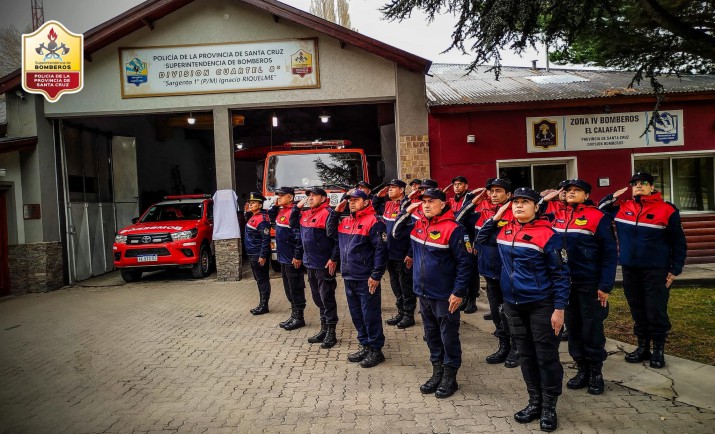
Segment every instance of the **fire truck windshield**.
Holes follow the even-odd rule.
[[[320,187],[327,189],[344,188],[349,188],[364,179],[362,154],[357,152],[346,152],[334,153],[327,152],[323,153],[273,155],[268,160],[266,186],[268,191],[274,191],[278,188],[286,186],[301,189]]]

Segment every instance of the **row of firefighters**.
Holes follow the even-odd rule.
[[[569,352],[579,370],[566,384],[569,389],[586,389],[591,395],[604,392],[602,365],[607,356],[603,324],[608,314],[608,299],[615,280],[617,264],[622,266],[623,286],[633,319],[639,347],[624,357],[628,363],[648,362],[653,369],[665,367],[664,348],[670,325],[667,310],[669,287],[685,266],[686,244],[678,210],[654,189],[654,176],[640,171],[631,177],[629,185],[595,203],[590,199],[591,185],[582,179],[563,180],[557,188],[539,193],[529,188],[513,189],[508,179],[488,179],[484,187],[470,190],[466,177],[459,176],[441,190],[435,180],[412,180],[409,184],[396,178],[376,193],[366,182],[359,182],[333,210],[323,188],[308,189],[306,197],[295,204],[295,191],[289,187],[279,188],[275,205],[263,211],[264,195],[251,193],[244,208],[246,223],[244,241],[259,292],[259,304],[250,312],[256,315],[268,313],[271,290],[269,275],[271,222],[275,223],[276,249],[286,296],[292,305],[291,316],[279,325],[287,331],[306,326],[303,313],[306,306],[304,275],[306,271],[313,300],[320,312],[321,329],[307,341],[328,349],[337,344],[336,269],[339,263],[350,313],[360,345],[358,351],[348,355],[348,361],[369,369],[385,361],[380,281],[387,269],[398,312],[385,323],[400,328],[413,327],[418,303],[433,374],[419,387],[422,393],[446,399],[458,389],[457,372],[461,365],[460,312],[475,313],[480,274],[483,278],[499,348],[485,359],[487,363],[521,368],[528,395],[528,405],[513,416],[521,424],[539,420],[542,431],[553,431],[557,426],[556,406],[564,375],[557,348],[566,328]]]

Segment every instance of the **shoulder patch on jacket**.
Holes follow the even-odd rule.
[[[508,221],[504,220],[500,220],[497,224],[498,227],[502,227],[508,224]]]

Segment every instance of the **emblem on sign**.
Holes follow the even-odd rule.
[[[34,32],[22,35],[22,88],[29,93],[42,94],[50,102],[55,102],[65,93],[77,93],[83,88],[83,35],[72,33],[57,21],[48,21]]]
[[[547,149],[557,146],[558,139],[557,138],[557,122],[547,119],[543,119],[538,122],[532,122],[533,134],[533,146],[538,148]]]
[[[136,57],[129,62],[125,64],[125,71],[127,82],[134,85],[138,86],[148,81],[148,68],[147,63]]]
[[[292,55],[291,60],[291,69],[293,74],[298,75],[302,78],[304,76],[312,73],[312,54],[302,49],[301,49]]]
[[[667,144],[673,141],[678,141],[678,116],[665,112],[661,112],[658,117],[655,118],[654,127],[654,135],[655,141]]]

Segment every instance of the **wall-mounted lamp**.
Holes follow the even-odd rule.
[[[610,114],[611,112],[611,106],[609,105],[605,105],[603,108],[603,112],[606,114]]]
[[[242,143],[237,143],[235,144],[236,150],[242,150],[244,146],[244,144]]]
[[[327,111],[322,111],[319,117],[322,123],[328,123],[329,120],[331,116],[330,115]]]
[[[278,127],[278,118],[275,113],[274,115],[273,113],[272,118],[272,126],[274,127]]]
[[[475,135],[468,135],[467,138],[467,143],[475,143],[476,139]]]
[[[196,118],[194,118],[192,113],[190,113],[190,115],[187,119],[187,123],[190,125],[194,125],[196,122]]]

